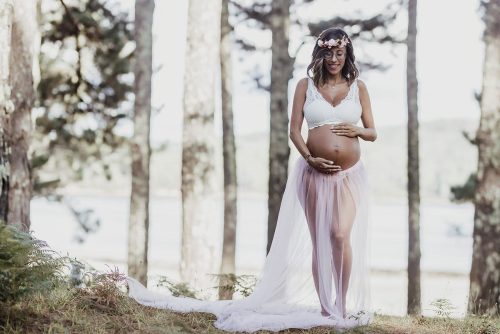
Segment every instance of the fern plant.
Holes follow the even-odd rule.
[[[440,298],[431,302],[431,305],[434,307],[433,310],[438,316],[449,318],[455,309],[456,309],[451,302],[447,299]]]
[[[50,291],[55,286],[63,281],[62,275],[64,264],[60,257],[54,256],[54,252],[48,248],[48,246],[44,241],[34,238],[31,234],[22,232],[11,226],[7,226],[4,222],[0,221],[0,302],[9,303],[17,301],[24,296],[36,293],[42,293]]]

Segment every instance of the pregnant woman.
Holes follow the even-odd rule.
[[[359,79],[351,40],[341,28],[331,28],[322,32],[316,41],[312,54],[312,61],[308,68],[308,77],[299,81],[294,96],[289,136],[301,154],[288,178],[283,195],[274,238],[262,272],[252,294],[245,298],[233,300],[204,301],[191,298],[177,297],[148,290],[133,278],[128,278],[129,295],[142,304],[182,312],[209,312],[218,316],[214,325],[221,330],[249,332],[260,330],[276,331],[288,328],[310,328],[316,326],[329,326],[337,328],[349,328],[369,323],[373,317],[370,308],[368,252],[369,208],[367,175],[360,157],[359,138],[371,141],[377,139],[366,85]],[[309,128],[306,144],[300,131],[305,117]],[[355,126],[361,118],[364,128]]]
[[[346,316],[346,306],[350,303],[351,307],[359,309],[366,298],[356,285],[347,299],[351,273],[355,275],[352,280],[363,280],[367,285],[366,244],[367,212],[367,183],[364,167],[360,159],[359,137],[365,140],[374,141],[377,135],[374,126],[369,97],[365,84],[357,78],[358,71],[354,63],[355,59],[351,42],[346,33],[339,28],[332,28],[322,32],[313,51],[312,61],[307,70],[314,75],[299,81],[294,97],[290,129],[290,137],[304,159],[299,166],[301,179],[299,183],[298,194],[305,213],[313,246],[312,255],[312,272],[315,288],[319,298],[323,315]],[[305,116],[309,128],[307,143],[303,140],[300,130]],[[361,117],[364,129],[355,125]],[[356,243],[356,252],[353,252],[352,242]],[[335,287],[332,292],[332,277]],[[352,239],[353,228],[355,241]],[[332,305],[332,297],[335,301]]]

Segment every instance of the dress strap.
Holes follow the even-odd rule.
[[[312,78],[308,77],[308,90],[307,90],[312,96],[315,99],[320,97],[319,92],[316,87]]]
[[[308,85],[307,90],[310,90],[311,88],[311,83],[312,79],[309,77],[307,77]]]
[[[359,93],[358,78],[356,78],[353,83],[354,87],[352,88],[353,94],[352,94],[355,99],[358,99]]]
[[[307,77],[308,83],[307,89],[306,92],[306,104],[308,104],[318,98],[316,89],[315,88],[313,80],[309,77]]]

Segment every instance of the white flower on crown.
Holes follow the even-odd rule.
[[[330,49],[337,46],[342,47],[346,46],[349,42],[350,41],[344,36],[340,39],[330,39],[327,41],[320,39],[318,39],[317,44],[320,47],[327,47]]]

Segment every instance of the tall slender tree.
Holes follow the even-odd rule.
[[[149,192],[150,158],[151,153],[150,144],[151,91],[152,69],[152,46],[153,42],[152,29],[154,9],[155,5],[154,0],[135,0],[135,22],[134,37],[136,45],[134,68],[134,86],[135,100],[133,120],[134,124],[134,134],[132,139],[131,148],[132,161],[131,165],[132,179],[128,236],[128,268],[129,274],[137,279],[143,284],[147,284],[148,252],[149,208]]]
[[[10,57],[9,82],[13,93],[11,97],[14,109],[9,118],[10,125],[8,131],[8,137],[10,154],[9,159],[10,169],[8,185],[8,200],[7,223],[15,226],[24,231],[28,231],[30,227],[30,203],[32,192],[31,171],[28,156],[28,151],[32,134],[31,114],[36,95],[34,84],[34,62],[38,61],[36,54],[36,45],[39,41],[37,14],[37,0],[27,0],[25,1],[14,1],[13,21],[11,39],[11,54],[16,57]]]
[[[10,145],[9,141],[10,125],[9,119],[13,109],[9,81],[9,66],[11,54],[11,41],[13,10],[13,4],[12,0],[0,0],[0,221],[7,222],[10,165],[9,160]]]
[[[270,19],[270,27],[272,35],[272,44],[271,48],[272,54],[271,72],[270,121],[269,164],[268,197],[268,229],[267,252],[270,250],[276,226],[282,197],[286,184],[288,172],[288,163],[290,152],[290,148],[288,144],[288,81],[292,78],[293,72],[293,60],[289,54],[290,8],[291,4],[290,0],[273,0]]]
[[[221,39],[220,52],[221,74],[222,123],[223,137],[223,159],[224,181],[224,224],[222,257],[220,273],[223,274],[220,284],[219,299],[231,299],[233,291],[226,287],[231,285],[227,278],[227,274],[235,273],[236,230],[237,226],[237,179],[236,156],[236,149],[233,122],[232,91],[232,59],[231,54],[232,44],[232,27],[229,21],[229,0],[222,0],[221,17]]]
[[[408,186],[408,221],[409,227],[408,256],[408,268],[407,273],[408,277],[407,296],[407,313],[413,315],[421,314],[420,260],[421,256],[420,245],[420,202],[419,179],[419,141],[418,130],[419,126],[418,119],[418,84],[416,70],[416,45],[417,29],[416,25],[417,19],[417,0],[408,0],[408,22],[407,45],[407,98],[408,118],[407,137],[408,159],[407,164]]]
[[[479,128],[476,133],[475,143],[478,147],[478,165],[475,186],[474,202],[475,208],[473,238],[473,254],[470,275],[470,286],[468,304],[468,313],[477,314],[500,315],[500,309],[500,80],[500,0],[489,0],[481,2],[484,13],[485,30],[483,37],[485,45],[482,92],[480,98],[480,104],[481,112]]]
[[[180,272],[182,280],[199,288],[207,288],[213,285],[206,274],[216,274],[219,269],[219,258],[216,253],[220,237],[214,234],[219,230],[214,224],[214,191],[215,187],[214,162],[214,121],[215,99],[215,79],[219,61],[220,30],[221,12],[221,0],[190,0],[188,10],[187,40],[185,62],[184,92],[183,105],[184,104],[181,183],[182,201],[182,238]]]

